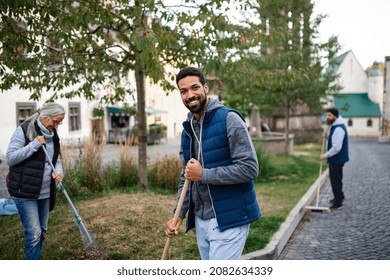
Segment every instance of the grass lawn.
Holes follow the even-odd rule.
[[[133,189],[105,191],[91,197],[80,199],[72,199],[88,230],[96,239],[99,258],[110,259],[123,259],[141,260],[160,259],[166,240],[165,233],[165,222],[171,217],[176,195],[172,193],[155,190],[139,191]],[[252,224],[244,253],[250,252],[264,248],[291,210],[318,177],[320,145],[307,145],[295,146],[296,155],[264,155],[267,159],[267,175],[258,179],[255,185],[262,213],[262,217],[256,222]],[[73,216],[64,196],[59,191],[57,199],[58,203],[49,220],[49,227],[42,254],[42,258],[56,260],[93,258],[83,252],[83,244]],[[11,216],[0,216],[0,259],[23,259],[24,234],[18,215]],[[172,241],[167,259],[199,259],[194,230],[185,234],[183,230]]]

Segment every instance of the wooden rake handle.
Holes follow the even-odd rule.
[[[326,140],[324,137],[322,143],[321,155],[324,153]],[[323,160],[320,160],[320,165],[319,176],[321,176],[323,167]]]
[[[189,186],[189,182],[186,178],[178,203],[178,204],[175,211],[173,221],[173,223],[175,226],[178,220],[179,216],[185,197]],[[166,243],[164,249],[161,259],[161,260],[165,260],[169,250],[171,242],[172,237],[167,237]]]

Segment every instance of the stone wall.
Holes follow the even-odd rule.
[[[283,133],[271,132],[263,132],[263,134],[261,138],[262,146],[265,152],[267,153],[271,153],[275,154],[280,153],[286,153],[285,138],[285,134]],[[292,154],[294,151],[294,136],[293,134],[289,134],[289,141],[288,154]]]

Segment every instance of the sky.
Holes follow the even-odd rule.
[[[385,56],[390,56],[390,0],[314,0],[314,14],[324,14],[328,15],[319,26],[319,30],[321,41],[325,41],[333,35],[338,36],[338,40],[341,46],[340,54],[352,50],[361,65],[364,69],[372,65],[374,61],[384,62]]]

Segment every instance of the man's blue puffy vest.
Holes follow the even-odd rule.
[[[335,130],[338,126],[344,130],[345,134],[343,141],[342,147],[339,153],[329,158],[328,159],[328,163],[333,164],[343,164],[349,161],[348,142],[348,135],[347,130],[344,124],[339,124],[341,125],[336,125],[331,127],[329,134],[328,141],[328,147],[327,145],[328,150],[330,150],[332,146],[332,137]]]
[[[250,223],[258,219],[261,214],[256,198],[256,194],[254,188],[254,181],[231,185],[208,185],[219,228],[222,231]],[[222,107],[215,110],[205,112],[203,123],[202,142],[202,151],[204,168],[211,168],[233,164],[230,158],[230,152],[227,134],[227,127],[226,123],[227,113],[231,111],[236,112],[226,107]],[[192,142],[193,134],[188,120],[183,123],[184,129],[182,133],[182,138],[181,143],[185,162],[188,162],[192,156]],[[195,226],[194,206],[191,198],[192,188],[192,183],[189,190],[190,197],[190,201],[187,225],[187,231]]]

